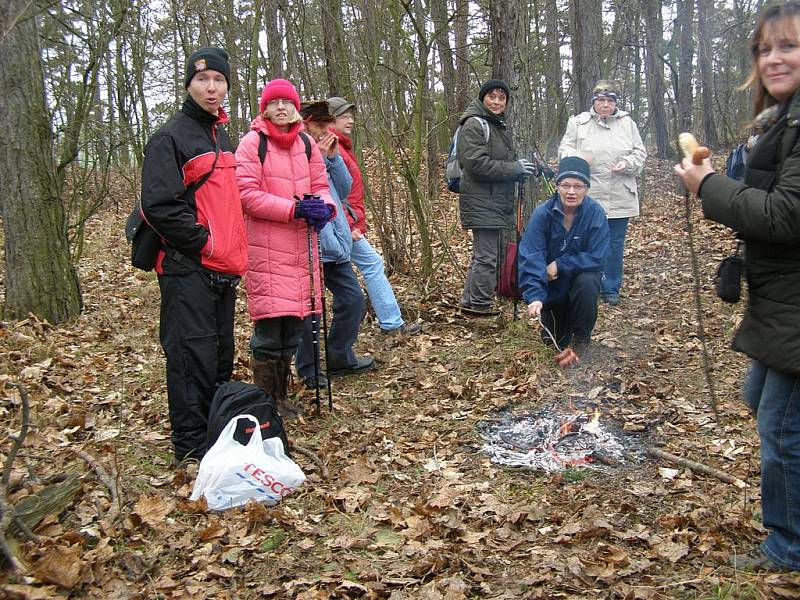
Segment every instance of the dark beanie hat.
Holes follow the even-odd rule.
[[[196,73],[207,70],[212,70],[217,71],[223,74],[230,88],[230,67],[228,61],[229,56],[225,51],[219,48],[211,47],[205,47],[197,50],[190,55],[187,61],[186,66],[185,88],[188,88],[189,84]]]
[[[563,157],[559,163],[558,171],[558,175],[556,179],[557,184],[564,179],[569,178],[575,178],[579,179],[585,183],[587,187],[590,187],[590,167],[587,161],[580,157],[576,156]]]
[[[504,81],[496,79],[490,79],[485,82],[481,87],[478,96],[479,101],[483,101],[485,96],[492,90],[497,89],[503,90],[509,100],[510,98],[510,90],[508,86]]]

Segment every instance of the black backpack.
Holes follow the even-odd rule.
[[[230,381],[220,385],[216,391],[209,410],[207,431],[208,447],[212,446],[231,419],[240,415],[249,414],[257,418],[260,424],[262,439],[278,437],[283,441],[285,452],[289,456],[289,445],[282,419],[275,407],[272,397],[262,388],[254,384],[237,381]],[[245,446],[252,435],[254,427],[250,420],[239,419],[233,438]]]

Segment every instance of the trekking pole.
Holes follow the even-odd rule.
[[[718,408],[711,369],[710,359],[705,336],[700,289],[700,275],[696,251],[694,245],[693,225],[691,219],[691,201],[689,189],[681,182],[683,188],[685,215],[690,254],[694,283],[693,289],[697,320],[698,334],[701,344],[706,380],[708,385],[710,404],[715,416],[715,420],[719,422]],[[701,164],[703,160],[709,156],[708,148],[701,149],[693,135],[689,133],[681,133],[678,138],[679,151],[685,158],[689,158],[694,164]]]
[[[518,320],[518,299],[519,279],[518,270],[519,248],[521,237],[522,206],[524,201],[524,180],[520,180],[518,184],[518,191],[516,209],[516,251],[514,257],[514,267],[513,271],[517,280],[512,283],[513,305],[513,321]],[[514,289],[516,283],[516,289]]]
[[[310,288],[311,296],[312,340],[314,351],[314,372],[315,402],[316,410],[318,417],[321,413],[321,403],[319,387],[320,367],[319,336],[319,326],[316,311],[316,304],[314,278],[314,266],[312,236],[312,228],[310,224],[307,228],[307,238]]]
[[[318,232],[317,237],[317,243],[319,262],[321,297],[322,323],[322,328],[324,344],[325,368],[325,372],[327,384],[327,391],[329,412],[332,412],[332,383],[328,371],[329,358],[327,337],[328,333],[326,309],[325,278],[324,280],[324,266],[322,262],[321,240]]]

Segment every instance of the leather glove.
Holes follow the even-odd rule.
[[[523,177],[527,177],[533,175],[536,171],[536,165],[532,161],[525,159],[520,159],[517,161],[519,168],[519,175]]]
[[[322,229],[325,225],[333,216],[333,208],[325,203],[320,197],[306,197],[297,202],[295,206],[294,217],[297,219],[303,219],[318,232]]]

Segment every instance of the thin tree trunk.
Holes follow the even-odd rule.
[[[454,27],[455,47],[454,51],[456,75],[456,84],[454,92],[455,100],[455,112],[460,116],[465,110],[470,100],[470,83],[468,35],[469,0],[455,0],[456,6],[456,14],[454,20]]]
[[[712,148],[718,147],[718,138],[716,124],[713,109],[713,70],[711,49],[713,32],[709,24],[710,11],[713,7],[713,0],[697,0],[699,49],[698,60],[700,70],[702,87],[703,137],[702,144]]]
[[[572,72],[573,82],[573,100],[576,113],[583,111],[590,101],[592,88],[601,76],[602,23],[602,0],[570,0],[571,14],[571,31],[573,66]]]
[[[661,158],[669,158],[673,156],[673,152],[669,140],[664,103],[664,84],[662,55],[663,33],[661,13],[661,0],[644,0],[646,45],[648,106],[657,149],[656,155]]]
[[[693,26],[694,14],[694,0],[677,0],[678,6],[678,15],[677,19],[680,26],[680,31],[678,53],[678,82],[676,91],[677,101],[677,121],[679,132],[691,132],[693,103],[692,85],[694,46]]]

